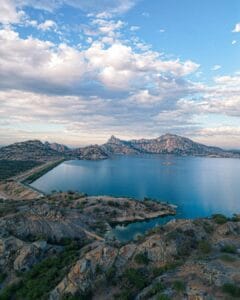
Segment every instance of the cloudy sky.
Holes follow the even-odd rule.
[[[240,0],[203,0],[199,1],[185,0],[6,0],[0,0],[0,144],[3,145],[18,141],[35,138],[63,143],[73,146],[104,142],[112,134],[125,139],[145,137],[156,137],[167,132],[183,135],[204,143],[230,148],[240,148]]]

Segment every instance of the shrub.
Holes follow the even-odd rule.
[[[139,264],[143,264],[147,265],[149,263],[149,259],[148,258],[147,253],[138,253],[137,255],[136,253],[135,259],[134,257],[135,262]]]
[[[210,234],[213,233],[214,229],[212,225],[207,222],[204,222],[203,225],[203,227],[206,232],[206,233]]]
[[[220,256],[220,259],[226,262],[232,262],[236,261],[236,258],[233,257],[227,254],[224,254]]]
[[[222,225],[220,224],[225,224],[227,221],[228,220],[227,217],[222,214],[216,214],[212,215],[212,217],[215,222],[216,223]]]
[[[118,294],[114,295],[114,299],[125,300],[129,300],[133,299],[131,291],[128,289],[122,291]]]
[[[143,289],[146,285],[147,283],[146,279],[143,275],[141,271],[136,269],[130,268],[131,269],[127,269],[124,274],[124,278],[126,279],[128,284],[139,289]]]
[[[224,245],[221,249],[221,252],[229,253],[234,254],[238,253],[237,252],[236,246],[230,244],[226,244],[228,245]]]
[[[156,299],[159,300],[170,300],[170,299],[167,295],[163,294],[159,294],[161,295],[158,295]]]
[[[204,240],[202,241],[200,241],[198,245],[198,248],[202,253],[207,254],[211,252],[211,246],[209,242]]]
[[[185,285],[183,281],[177,280],[178,281],[174,281],[173,284],[173,288],[178,292],[183,292],[185,289]]]
[[[42,261],[34,266],[31,270],[27,272],[22,276],[20,284],[16,285],[11,285],[4,289],[0,296],[0,300],[15,299],[22,299],[26,300],[39,299],[43,299],[48,298],[48,294],[60,281],[65,275],[70,266],[77,260],[78,256],[78,251],[71,245],[66,246],[66,250],[53,257],[47,258]]]
[[[154,284],[152,288],[147,295],[148,299],[149,298],[159,293],[164,291],[165,290],[165,286],[160,282],[159,282],[155,284]]]
[[[240,215],[234,214],[232,218],[231,217],[231,221],[236,222],[240,222]]]
[[[232,296],[232,297],[236,297],[236,298],[240,297],[240,287],[234,284],[230,283],[225,283],[227,284],[224,284],[222,288],[223,292],[228,294]]]
[[[1,283],[6,279],[7,275],[6,273],[0,273],[0,283]]]

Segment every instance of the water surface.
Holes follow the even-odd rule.
[[[99,161],[67,161],[61,164],[34,182],[33,186],[47,193],[56,190],[66,191],[70,190],[84,192],[90,195],[108,195],[133,197],[139,199],[146,197],[167,201],[178,206],[178,212],[177,217],[185,218],[204,217],[209,216],[214,213],[222,213],[229,215],[240,211],[240,159],[186,157],[182,157],[162,155],[144,155],[142,156],[117,156],[110,159]],[[117,236],[122,239],[128,239],[137,233],[145,231],[167,220],[159,218],[154,220],[146,222],[139,222],[124,227],[118,226],[114,231]]]

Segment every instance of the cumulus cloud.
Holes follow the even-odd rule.
[[[24,12],[22,10],[18,10],[14,1],[15,0],[0,0],[0,24],[10,24],[19,23],[23,17],[24,16]]]
[[[131,26],[126,30],[129,25],[115,16],[130,9],[137,2],[132,0],[114,1],[106,0],[102,1],[40,0],[0,0],[4,10],[0,12],[0,22],[8,25],[0,27],[0,126],[5,129],[0,132],[3,141],[30,138],[40,138],[75,144],[94,142],[104,142],[112,133],[127,138],[135,138],[145,136],[153,137],[165,132],[174,132],[204,141],[204,135],[219,138],[225,135],[239,137],[238,131],[232,132],[234,120],[240,116],[240,74],[215,77],[212,86],[192,81],[200,72],[198,63],[190,60],[181,60],[153,50],[151,45],[145,43],[132,34],[127,39],[123,32],[137,31],[139,26]],[[83,43],[76,46],[65,43],[56,43],[30,36],[23,37],[8,24],[23,22],[40,30],[39,36],[51,30],[60,35],[60,26],[50,19],[43,21],[32,20],[21,11],[26,6],[52,11],[66,4],[88,12],[88,23],[80,26]],[[205,119],[223,115],[228,124],[223,124],[217,132],[215,124],[211,127],[203,123]],[[214,65],[212,71],[220,70],[221,65]],[[27,131],[31,126],[32,132]],[[44,130],[46,123],[48,128]]]
[[[234,33],[239,33],[240,31],[240,23],[237,23],[235,26],[235,28],[233,30]]]
[[[23,39],[19,37],[18,33],[8,28],[0,30],[0,67],[0,86],[3,88],[16,88],[30,90],[38,90],[45,92],[48,90],[55,90],[55,93],[62,93],[64,88],[72,93],[79,92],[87,80],[89,84],[104,86],[105,89],[115,90],[123,90],[129,92],[144,85],[148,85],[154,81],[156,88],[165,86],[167,88],[165,78],[172,77],[174,82],[174,77],[178,78],[188,75],[197,70],[199,64],[189,61],[182,62],[178,60],[163,60],[159,53],[151,51],[140,53],[135,52],[132,48],[119,41],[107,46],[101,41],[94,42],[86,49],[80,50],[65,44],[55,45],[49,42],[30,37]],[[95,89],[91,91],[97,95],[98,91]]]
[[[44,22],[37,25],[37,28],[41,30],[46,31],[53,29],[56,29],[57,28],[57,24],[52,20],[48,20],[44,21]]]

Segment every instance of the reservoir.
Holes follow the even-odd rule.
[[[59,191],[75,191],[82,192],[92,195],[108,195],[132,197],[140,200],[147,197],[177,205],[177,218],[185,218],[206,217],[216,213],[222,213],[230,216],[235,213],[240,213],[240,159],[196,157],[184,157],[165,155],[138,155],[136,156],[116,156],[107,160],[95,161],[82,161],[78,160],[68,161],[62,163],[32,183],[32,186],[46,193],[50,193],[54,190]],[[115,233],[119,238],[127,240],[137,233],[142,233],[155,226],[170,219],[170,218],[158,219],[145,222],[139,222],[125,226],[118,226],[114,229]]]

